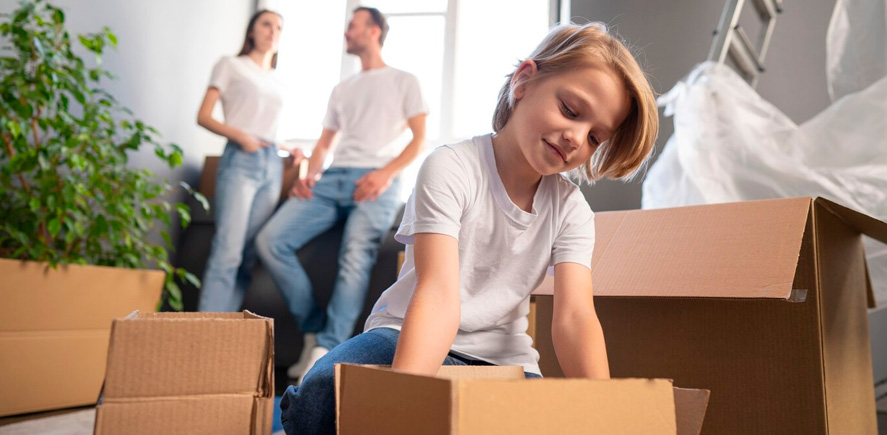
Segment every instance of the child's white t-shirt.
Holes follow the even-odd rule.
[[[348,78],[335,87],[331,94],[323,124],[325,129],[340,132],[340,137],[334,149],[332,167],[362,167],[377,168],[385,166],[402,152],[407,143],[395,140],[408,128],[408,120],[417,115],[428,113],[428,108],[423,98],[417,78],[409,73],[388,66],[360,72]]]
[[[279,116],[282,109],[284,86],[277,76],[274,70],[269,71],[263,69],[247,56],[226,56],[219,60],[213,69],[209,86],[219,89],[225,124],[237,128],[266,141],[276,141]]]
[[[406,245],[405,261],[397,281],[381,295],[365,325],[365,330],[382,327],[401,328],[408,304],[416,285],[416,279],[412,245],[415,233],[440,233],[458,239],[460,275],[461,319],[458,332],[451,349],[458,354],[500,365],[520,365],[527,372],[539,374],[538,356],[527,333],[530,292],[537,287],[549,267],[562,262],[574,262],[590,267],[594,242],[594,215],[577,186],[560,174],[542,177],[533,201],[533,213],[524,212],[511,201],[497,172],[490,134],[453,145],[442,146],[432,152],[424,162],[395,238]]]

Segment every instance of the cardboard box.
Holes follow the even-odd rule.
[[[272,423],[274,376],[273,369],[273,320],[245,311],[241,313],[136,313],[124,319],[116,319],[112,325],[105,382],[96,413],[95,434],[193,434],[197,433],[270,435]]]
[[[795,198],[652,210],[600,213],[596,215],[597,238],[592,265],[596,308],[606,336],[611,373],[614,377],[669,377],[679,384],[712,390],[703,434],[873,434],[877,432],[866,306],[874,304],[860,232],[887,243],[887,224],[822,198]],[[560,372],[551,342],[552,287],[549,279],[536,291],[536,342],[543,374],[556,377]]]
[[[153,311],[159,300],[165,277],[164,272],[106,267],[70,265],[52,269],[45,263],[0,259],[0,372],[0,416],[93,404],[100,391],[104,372],[111,321],[135,310]]]
[[[709,391],[672,388],[672,381],[661,379],[622,379],[602,381],[578,379],[525,379],[522,367],[470,366],[444,366],[436,377],[411,375],[393,372],[387,367],[340,364],[336,366],[337,410],[338,433],[343,435],[358,434],[366,435],[379,434],[515,435],[549,433],[554,434],[698,434],[705,412]]]

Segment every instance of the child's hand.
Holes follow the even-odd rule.
[[[370,201],[374,201],[383,193],[387,190],[391,183],[393,177],[387,171],[381,169],[367,173],[355,182],[356,189],[353,197],[356,202]]]

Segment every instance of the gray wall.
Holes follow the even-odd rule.
[[[707,58],[725,1],[721,0],[571,0],[571,13],[574,22],[601,21],[607,23],[641,53],[640,62],[652,76],[654,89],[659,93],[665,93],[697,64]],[[797,123],[805,122],[828,106],[825,70],[825,41],[828,24],[834,5],[834,0],[783,0],[783,12],[778,18],[765,63],[766,71],[758,82],[757,89],[759,93]],[[609,181],[600,182],[583,190],[593,209],[597,211],[632,209],[640,208],[642,174],[634,181],[628,183]],[[657,153],[673,132],[672,119],[660,116],[661,125],[657,147]],[[753,23],[751,0],[747,0],[740,23]]]
[[[153,156],[153,149],[146,149],[131,160],[133,165],[149,169],[174,184],[183,179],[195,188],[203,160],[206,154],[220,155],[225,140],[197,126],[196,115],[208,82],[212,67],[221,55],[236,54],[240,47],[247,22],[254,9],[254,0],[153,0],[149,1],[111,0],[52,0],[65,11],[68,30],[74,34],[95,32],[108,25],[118,37],[118,48],[106,53],[103,60],[104,67],[118,77],[116,81],[104,81],[102,86],[116,97],[119,102],[133,111],[136,117],[159,130],[164,141],[176,143],[184,149],[184,166],[172,171]],[[18,7],[18,0],[0,0],[0,12],[7,13]],[[173,225],[171,233],[175,242],[178,225]]]

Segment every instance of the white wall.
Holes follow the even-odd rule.
[[[135,163],[177,180],[183,179],[195,184],[205,154],[220,154],[224,140],[196,125],[196,114],[208,82],[212,67],[221,55],[235,54],[240,47],[247,22],[253,9],[253,0],[143,0],[131,1],[109,0],[60,0],[55,3],[65,10],[69,29],[75,33],[91,32],[108,25],[118,37],[118,48],[104,56],[104,66],[119,78],[104,85],[123,105],[132,109],[136,117],[160,130],[164,140],[176,143],[185,150],[185,167],[172,173],[149,155],[137,158]]]
[[[132,160],[133,165],[150,169],[174,184],[183,179],[196,188],[203,160],[206,154],[221,154],[225,140],[196,125],[196,114],[207,85],[212,67],[220,56],[237,53],[254,6],[253,0],[56,0],[51,2],[65,11],[67,28],[73,34],[96,32],[106,25],[118,36],[118,49],[107,51],[103,59],[105,68],[118,77],[113,81],[103,81],[102,87],[111,93],[122,105],[131,109],[137,118],[158,129],[164,141],[176,143],[184,149],[184,166],[173,171],[153,156],[153,149],[146,149]],[[7,13],[18,7],[18,0],[0,0],[0,12]],[[177,226],[173,226],[171,235],[175,235]]]

